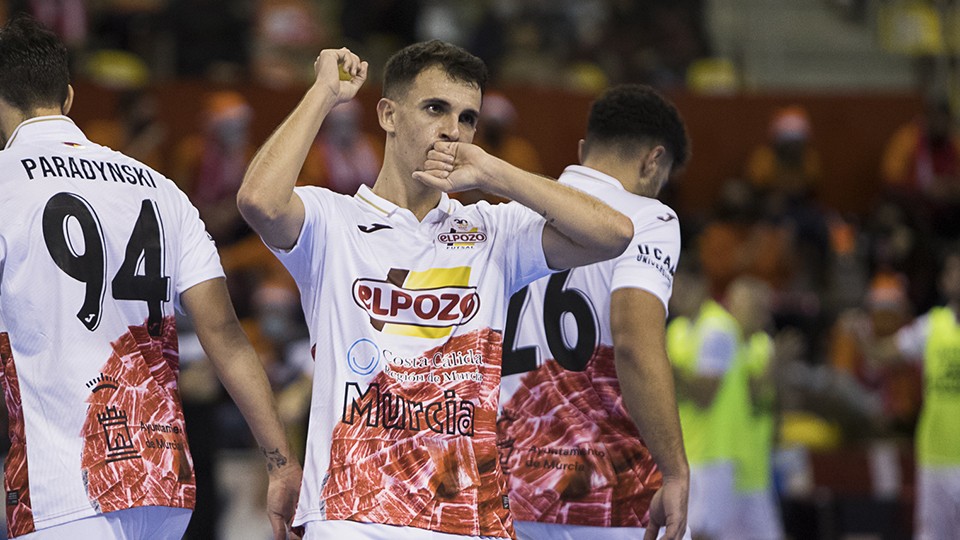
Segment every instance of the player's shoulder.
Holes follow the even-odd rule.
[[[356,206],[356,196],[346,195],[333,191],[326,187],[309,185],[297,186],[293,189],[305,204],[314,203],[325,205],[333,205]]]
[[[559,179],[561,183],[583,191],[599,199],[620,212],[626,214],[636,222],[653,220],[659,218],[659,222],[666,223],[677,220],[677,214],[668,206],[656,198],[642,196],[624,189],[623,184],[617,179],[603,172],[581,165],[573,165],[567,167]]]
[[[0,148],[0,170],[4,170],[4,174],[0,175],[0,185],[16,182],[24,175],[23,168],[21,160],[27,158],[28,154],[23,147],[13,147],[5,149]]]
[[[324,229],[352,229],[356,226],[361,226],[361,232],[366,227],[371,227],[376,223],[383,224],[390,214],[389,210],[377,196],[364,197],[362,192],[352,195],[342,194],[321,186],[295,186],[294,192],[300,199],[304,207],[306,222],[322,224]]]
[[[647,197],[629,193],[624,198],[624,211],[629,213],[635,216],[650,219],[657,219],[662,222],[666,223],[678,221],[677,213],[669,206],[656,198]]]
[[[131,167],[137,177],[139,185],[154,185],[162,193],[170,193],[186,195],[175,181],[156,169],[122,152],[93,142],[94,147],[92,151],[94,158],[121,166],[126,165]],[[146,181],[140,181],[143,177]]]
[[[638,196],[634,196],[626,207],[617,208],[622,212],[629,216],[634,223],[635,235],[652,231],[661,231],[666,233],[679,235],[680,227],[678,215],[672,208],[656,199]]]

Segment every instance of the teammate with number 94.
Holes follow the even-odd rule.
[[[520,540],[664,538],[674,540],[690,536],[685,524],[690,475],[683,447],[671,371],[665,349],[665,317],[680,249],[680,230],[675,212],[655,199],[673,170],[686,162],[689,147],[685,127],[675,107],[647,86],[625,85],[609,89],[591,107],[586,138],[580,144],[581,165],[568,167],[558,181],[591,194],[633,219],[635,239],[619,257],[544,277],[513,295],[509,304],[503,347],[503,370],[498,435],[501,463],[507,476],[517,533]]]
[[[137,161],[88,140],[67,115],[73,102],[65,47],[55,36],[30,18],[20,16],[0,29],[0,145],[0,281],[0,374],[9,418],[11,447],[6,460],[4,483],[9,538],[181,539],[187,526],[197,494],[178,388],[178,350],[174,306],[179,304],[194,321],[197,335],[226,389],[238,404],[266,456],[269,473],[268,508],[276,540],[285,538],[299,489],[300,467],[290,455],[266,375],[232,308],[218,254],[195,209],[172,181]]]

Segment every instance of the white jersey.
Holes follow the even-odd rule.
[[[640,527],[647,524],[649,502],[663,480],[624,405],[615,368],[610,323],[610,299],[613,291],[620,288],[641,288],[658,297],[667,308],[680,249],[679,223],[674,212],[659,201],[627,192],[615,178],[584,166],[570,166],[560,176],[560,182],[589,193],[633,219],[635,237],[624,253],[614,259],[558,273],[534,283],[511,298],[504,342],[501,408],[498,424],[501,464],[507,473],[513,514],[516,520],[598,527]]]
[[[89,141],[67,116],[45,116],[28,120],[19,126],[0,155],[0,355],[12,446],[5,465],[5,486],[9,533],[13,537],[99,513],[150,505],[192,508],[196,491],[177,389],[178,361],[174,306],[180,293],[203,281],[223,276],[216,250],[194,208],[173,182],[135,160]]]
[[[316,187],[295,188],[305,207],[305,222],[293,249],[276,254],[297,281],[314,351],[315,367],[304,476],[295,524],[316,520],[346,520],[414,527],[453,534],[505,537],[513,536],[508,500],[497,458],[495,425],[500,375],[502,332],[508,296],[524,285],[549,273],[542,247],[543,218],[515,203],[494,206],[484,203],[466,206],[442,194],[439,204],[420,223],[410,210],[398,207],[362,186],[353,198]]]

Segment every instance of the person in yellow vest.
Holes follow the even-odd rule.
[[[917,468],[917,493],[915,523],[915,539],[920,540],[937,540],[956,539],[960,529],[960,247],[954,246],[945,254],[938,283],[945,302],[943,306],[935,307],[900,330],[890,338],[873,342],[869,350],[880,360],[902,359],[922,362],[924,386],[923,403],[915,436]]]
[[[688,524],[695,539],[719,539],[729,535],[735,508],[734,484],[738,447],[737,440],[747,428],[745,424],[746,411],[749,407],[747,381],[744,371],[745,365],[740,358],[741,334],[737,320],[719,303],[712,299],[704,299],[695,318],[677,317],[668,325],[667,336],[668,354],[674,367],[680,418],[690,469],[690,493],[688,507]]]
[[[722,536],[744,540],[780,540],[785,536],[772,480],[772,455],[775,438],[775,424],[776,388],[774,379],[775,351],[774,340],[770,337],[772,289],[758,278],[742,277],[730,285],[725,302],[728,310],[739,326],[740,334],[739,350],[736,361],[741,368],[734,372],[745,378],[747,397],[746,406],[730,412],[742,415],[735,424],[745,429],[736,434],[736,464],[734,482],[735,504],[729,530]],[[790,340],[791,334],[784,334]]]

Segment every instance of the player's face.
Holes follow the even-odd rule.
[[[481,93],[477,85],[451,79],[440,67],[431,67],[419,74],[406,93],[396,103],[396,113],[394,119],[394,127],[396,138],[396,149],[400,154],[399,158],[412,170],[421,169],[428,152],[437,141],[472,142],[476,131],[481,101]]]

